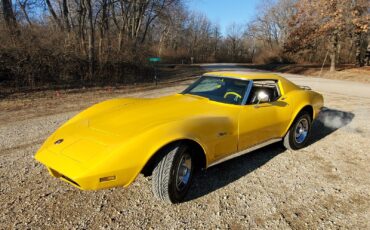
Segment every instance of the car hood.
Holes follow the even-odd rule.
[[[153,127],[159,125],[172,121],[180,120],[192,117],[193,116],[208,116],[223,113],[219,103],[211,101],[205,98],[188,95],[177,94],[175,95],[152,99],[145,99],[137,100],[117,106],[95,116],[91,116],[85,123],[90,129],[111,134],[116,136],[125,137],[133,136],[136,134]]]
[[[176,94],[175,95],[152,99],[122,100],[122,103],[117,103],[112,107],[102,109],[98,109],[87,117],[83,118],[64,126],[57,130],[53,136],[53,140],[46,148],[50,151],[67,157],[85,165],[89,165],[98,158],[103,157],[117,146],[147,131],[166,123],[177,121],[184,121],[188,119],[194,119],[202,117],[223,117],[227,116],[222,106],[234,106],[218,103],[201,97],[189,95]],[[55,140],[63,140],[62,144],[55,144]]]

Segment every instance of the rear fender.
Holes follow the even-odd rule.
[[[307,106],[311,106],[313,110],[313,119],[315,119],[317,115],[316,116],[315,111],[312,105],[312,98],[314,92],[310,91],[300,90],[295,90],[286,95],[288,96],[286,97],[292,98],[292,108],[293,108],[292,112],[292,116],[288,125],[284,131],[283,134],[285,135],[288,131],[296,118],[303,108]]]

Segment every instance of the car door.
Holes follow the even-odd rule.
[[[291,113],[291,107],[288,100],[282,95],[278,100],[271,102],[258,104],[246,105],[241,109],[239,117],[239,131],[238,150],[240,151],[262,143],[269,140],[276,138],[280,138],[283,129],[285,129],[290,119]]]
[[[223,109],[227,111],[227,115],[223,117],[222,116],[218,117],[215,121],[214,126],[210,123],[207,127],[208,137],[213,146],[214,151],[214,155],[211,160],[217,160],[222,158],[233,153],[237,152],[238,148],[238,119],[239,109],[240,105],[236,106],[230,105],[225,105]]]

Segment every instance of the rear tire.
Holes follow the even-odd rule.
[[[183,144],[177,144],[164,149],[164,154],[163,158],[159,161],[155,167],[153,172],[152,187],[153,194],[159,199],[166,202],[171,203],[177,203],[182,201],[186,195],[191,185],[194,172],[194,158],[189,151],[190,150],[188,146]]]
[[[285,147],[286,148],[292,150],[297,150],[302,148],[306,146],[309,136],[311,132],[311,124],[312,122],[310,114],[307,112],[301,112],[296,118],[284,138],[283,143]]]

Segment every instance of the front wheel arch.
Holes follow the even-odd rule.
[[[204,150],[202,146],[197,142],[193,140],[189,139],[178,139],[180,140],[175,140],[166,144],[163,146],[152,155],[145,165],[141,172],[144,176],[151,176],[156,165],[163,157],[166,153],[168,148],[170,148],[175,145],[182,144],[188,145],[192,150],[193,150],[191,154],[193,154],[195,161],[195,169],[197,170],[206,168],[206,155]]]

